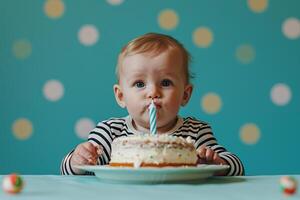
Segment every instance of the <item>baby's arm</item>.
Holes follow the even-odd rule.
[[[229,170],[223,175],[231,176],[244,175],[244,168],[242,164],[242,163],[238,157],[230,152],[228,152],[225,148],[218,144],[213,134],[210,126],[206,124],[202,126],[199,130],[197,138],[195,142],[195,146],[197,150],[199,158],[199,162],[201,163],[216,164],[226,164],[230,166]]]
[[[61,174],[66,175],[80,175],[85,174],[87,173],[81,170],[80,170],[73,166],[80,165],[95,165],[98,163],[98,159],[100,155],[101,155],[103,151],[101,146],[92,144],[91,142],[84,142],[80,144],[66,156],[62,162],[61,167]]]
[[[197,150],[198,157],[198,164],[210,164],[223,165],[227,165],[228,163],[218,155],[215,151],[210,148],[206,147],[202,147]],[[228,170],[226,170],[222,172],[215,175],[226,176],[228,174]]]
[[[198,163],[201,164],[215,164],[224,165],[228,163],[220,157],[215,151],[210,148],[206,147],[202,147],[198,149],[197,153],[199,160],[198,158]]]
[[[88,138],[88,142],[85,142],[77,146],[76,149],[67,154],[63,160],[61,164],[61,174],[66,175],[75,175],[88,174],[90,175],[94,173],[88,173],[74,168],[74,165],[87,164],[93,164],[104,165],[109,163],[110,157],[110,153],[111,143],[113,138],[110,125],[104,121],[97,124],[97,125],[90,133]],[[100,148],[101,152],[97,149]],[[96,154],[97,150],[99,154]],[[101,156],[98,155],[101,153]]]

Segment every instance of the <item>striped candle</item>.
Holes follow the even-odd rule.
[[[154,135],[156,134],[156,107],[152,99],[150,106],[149,107],[149,111],[150,127],[150,133]]]

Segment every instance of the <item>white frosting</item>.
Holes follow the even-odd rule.
[[[141,163],[148,164],[188,164],[195,164],[197,161],[197,156],[196,151],[193,144],[189,143],[184,139],[179,137],[171,136],[166,134],[162,135],[152,135],[146,134],[136,136],[122,137],[115,139],[112,144],[111,163],[133,163],[134,167],[140,167]]]

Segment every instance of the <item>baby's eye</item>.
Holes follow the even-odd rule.
[[[167,87],[171,85],[172,85],[172,81],[168,79],[163,79],[165,80],[162,80],[161,84],[163,87]]]
[[[135,87],[139,88],[143,88],[145,85],[143,81],[138,81],[134,83]]]

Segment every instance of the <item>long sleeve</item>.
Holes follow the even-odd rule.
[[[225,160],[230,167],[228,171],[228,176],[233,176],[244,175],[244,168],[242,163],[240,159],[234,154],[228,151],[222,146],[218,144],[216,139],[213,134],[212,131],[211,127],[206,123],[192,118],[186,118],[184,121],[183,125],[176,131],[175,135],[185,137],[185,138],[189,137],[194,141],[194,145],[197,150],[202,147],[208,147],[215,151],[219,156]]]
[[[71,158],[74,151],[74,148],[72,151],[67,154],[64,158],[61,163],[60,170],[61,175],[93,175],[94,173],[84,171],[77,169],[75,169],[71,166],[70,161]]]
[[[123,136],[132,135],[133,133],[128,132],[127,127],[125,123],[125,119],[123,118],[111,118],[111,119],[101,122],[99,122],[95,128],[90,132],[88,137],[88,141],[96,145],[101,145],[103,148],[103,154],[100,155],[97,162],[97,165],[105,165],[109,163],[110,159],[111,148],[111,144],[114,138],[117,137]],[[67,154],[63,159],[61,163],[60,170],[61,174],[64,175],[93,175],[93,173],[86,172],[76,169],[72,168],[71,163],[70,165],[70,160],[74,151],[73,149],[72,151]]]
[[[228,151],[222,146],[218,144],[216,139],[213,134],[210,126],[208,125],[202,126],[204,127],[199,128],[199,130],[196,142],[196,149],[198,149],[203,146],[208,147],[209,147],[216,152],[219,156],[225,160],[230,167],[228,171],[228,176],[233,176],[244,175],[244,168],[241,161],[240,160],[237,156],[232,153]]]
[[[209,147],[219,154],[219,156],[225,160],[230,167],[227,176],[244,175],[244,168],[239,158],[235,155],[230,152],[228,152],[225,148],[218,144],[216,139],[213,134],[211,128],[207,123],[190,118],[186,118],[180,126],[172,135],[186,138],[189,137],[194,141],[194,145],[196,149],[203,147]],[[88,141],[94,144],[101,145],[103,148],[103,154],[99,157],[97,165],[107,165],[110,160],[111,148],[111,144],[114,139],[118,137],[133,135],[133,133],[129,130],[124,118],[112,118],[108,120],[98,123],[96,127],[89,133]],[[61,174],[66,175],[89,175],[93,173],[83,172],[72,168],[70,162],[74,149],[64,157],[61,163]]]
[[[64,158],[61,163],[60,169],[60,173],[63,175],[75,175],[75,173],[73,169],[71,167],[70,163],[70,159],[72,155],[73,151],[74,153],[74,148],[72,151],[67,154]]]

